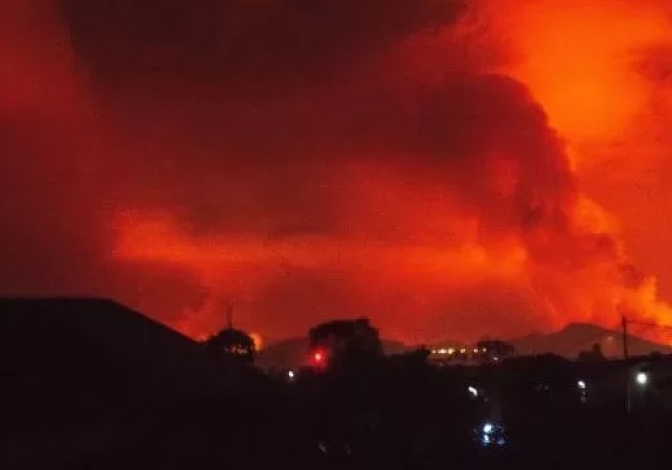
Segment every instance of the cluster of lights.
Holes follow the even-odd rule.
[[[457,353],[462,354],[467,354],[468,349],[464,348],[458,349],[450,347],[452,348],[446,348],[434,349],[430,352],[435,355],[453,355]],[[478,349],[480,348],[475,348],[471,351],[475,354],[487,352],[486,348]]]
[[[456,351],[456,349],[452,348],[441,348],[439,349],[435,349],[431,351],[432,354],[445,355],[453,355]]]

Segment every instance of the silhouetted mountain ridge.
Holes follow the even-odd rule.
[[[623,353],[623,337],[621,332],[601,327],[597,325],[586,323],[570,323],[560,330],[548,334],[534,333],[510,340],[519,354],[533,354],[550,353],[572,358],[576,358],[581,351],[589,350],[595,344],[599,344],[605,356],[610,357],[620,357]],[[634,355],[645,355],[655,352],[666,354],[672,353],[672,348],[640,338],[635,335],[629,334],[628,338],[629,354]]]

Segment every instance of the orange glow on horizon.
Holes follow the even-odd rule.
[[[264,346],[264,342],[262,338],[258,333],[253,332],[249,334],[253,341],[255,349],[255,351],[260,351],[262,350]]]

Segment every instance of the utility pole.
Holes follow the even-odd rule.
[[[623,358],[625,367],[626,375],[626,410],[629,414],[632,410],[631,383],[630,370],[628,362],[629,357],[628,344],[628,323],[627,319],[624,314],[622,317],[622,334],[623,354]]]
[[[626,316],[622,316],[622,331],[623,353],[623,358],[627,361],[629,357],[628,344],[628,328],[627,330],[628,322]]]
[[[637,325],[650,327],[672,331],[672,325],[661,325],[656,323],[652,323],[629,320],[625,315],[622,317],[623,353],[623,357],[627,374],[626,403],[627,412],[632,412],[632,388],[633,370],[629,364],[629,359],[628,326],[633,324]]]

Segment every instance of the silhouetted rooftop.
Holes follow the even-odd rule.
[[[118,377],[122,376],[132,384],[148,384],[162,390],[169,388],[184,390],[199,386],[209,379],[207,365],[201,360],[202,354],[197,343],[164,325],[109,299],[96,298],[0,298],[0,367],[4,370],[23,375],[53,368],[74,371],[83,376],[106,373]]]

